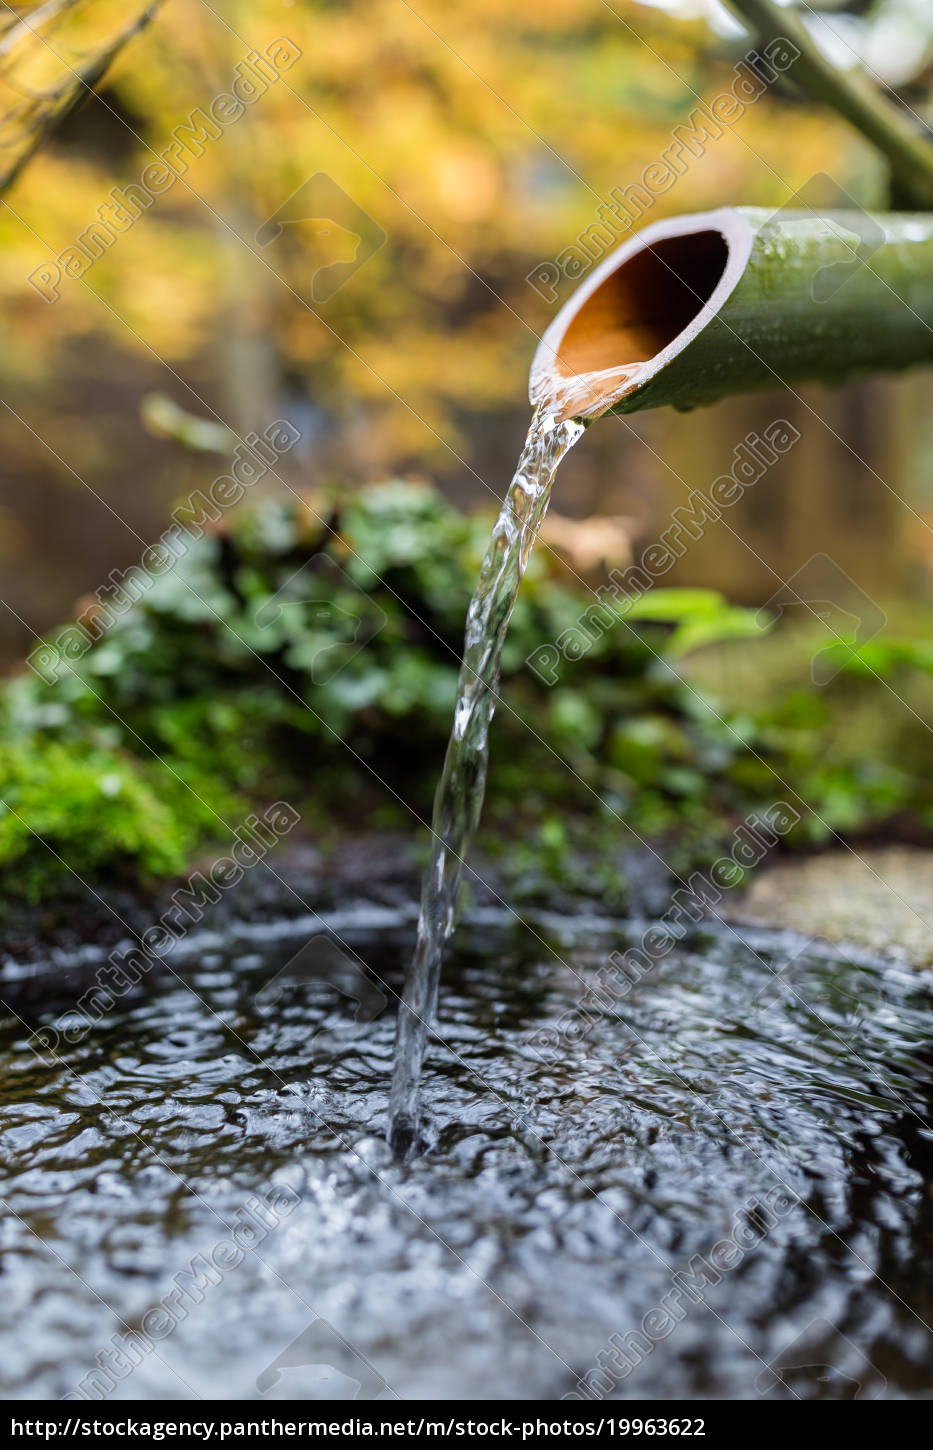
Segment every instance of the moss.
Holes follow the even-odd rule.
[[[0,874],[29,900],[38,901],[64,876],[72,873],[90,882],[106,873],[145,879],[183,871],[195,846],[211,831],[214,820],[210,806],[195,786],[193,795],[162,763],[149,765],[119,751],[91,746],[82,741],[62,742],[38,735],[20,742],[0,744],[0,774],[3,802],[0,806]],[[216,799],[216,784],[208,786]]]

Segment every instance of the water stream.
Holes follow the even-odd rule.
[[[455,716],[433,809],[431,858],[424,876],[415,952],[406,979],[400,1011],[389,1113],[389,1142],[403,1156],[416,1142],[418,1130],[418,1088],[428,1032],[435,1013],[444,945],[454,926],[465,855],[482,811],[488,756],[488,734],[495,707],[502,652],[509,622],[530,554],[547,509],[553,480],[560,462],[582,434],[586,425],[555,410],[546,398],[536,405],[524,447],[497,520],[468,613]]]

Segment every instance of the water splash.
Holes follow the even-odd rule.
[[[399,1156],[409,1152],[418,1135],[418,1090],[428,1031],[435,1015],[444,944],[453,930],[465,856],[482,810],[488,758],[488,733],[495,706],[503,645],[524,572],[548,505],[553,479],[560,463],[587,425],[565,415],[545,399],[535,407],[525,444],[496,523],[469,609],[453,726],[434,803],[432,856],[424,876],[415,952],[408,971],[398,1021],[395,1060],[389,1110],[389,1142]]]
[[[633,362],[612,367],[578,373],[573,371],[565,372],[558,365],[543,372],[531,381],[531,404],[545,406],[560,419],[584,419],[591,421],[605,413],[623,394],[633,391],[643,379],[648,367],[647,362]],[[555,354],[555,365],[561,360]]]

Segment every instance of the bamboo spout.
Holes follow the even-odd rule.
[[[533,404],[547,399],[562,416],[590,419],[609,411],[625,413],[665,404],[685,409],[759,387],[816,380],[834,384],[856,375],[890,371],[933,360],[933,214],[875,215],[852,211],[821,215],[732,208],[660,221],[612,252],[566,303],[543,336],[532,363],[529,390]]]

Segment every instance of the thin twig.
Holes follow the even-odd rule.
[[[47,90],[31,95],[20,80],[5,69],[0,75],[3,85],[28,97],[28,103],[0,115],[0,194],[12,184],[32,156],[101,80],[122,48],[150,22],[163,0],[151,0],[144,10],[128,23],[104,49],[75,65],[61,81]],[[78,7],[86,0],[54,0],[34,13],[30,20],[15,21],[0,40],[0,53],[36,31],[35,21],[43,19],[53,25],[59,15]],[[11,140],[6,133],[11,129],[14,134]]]
[[[5,54],[17,45],[19,41],[31,35],[35,36],[37,29],[47,21],[53,19],[62,11],[75,8],[84,0],[49,0],[46,4],[31,13],[27,19],[19,20],[12,14],[5,20],[8,27],[0,40],[0,55]]]

